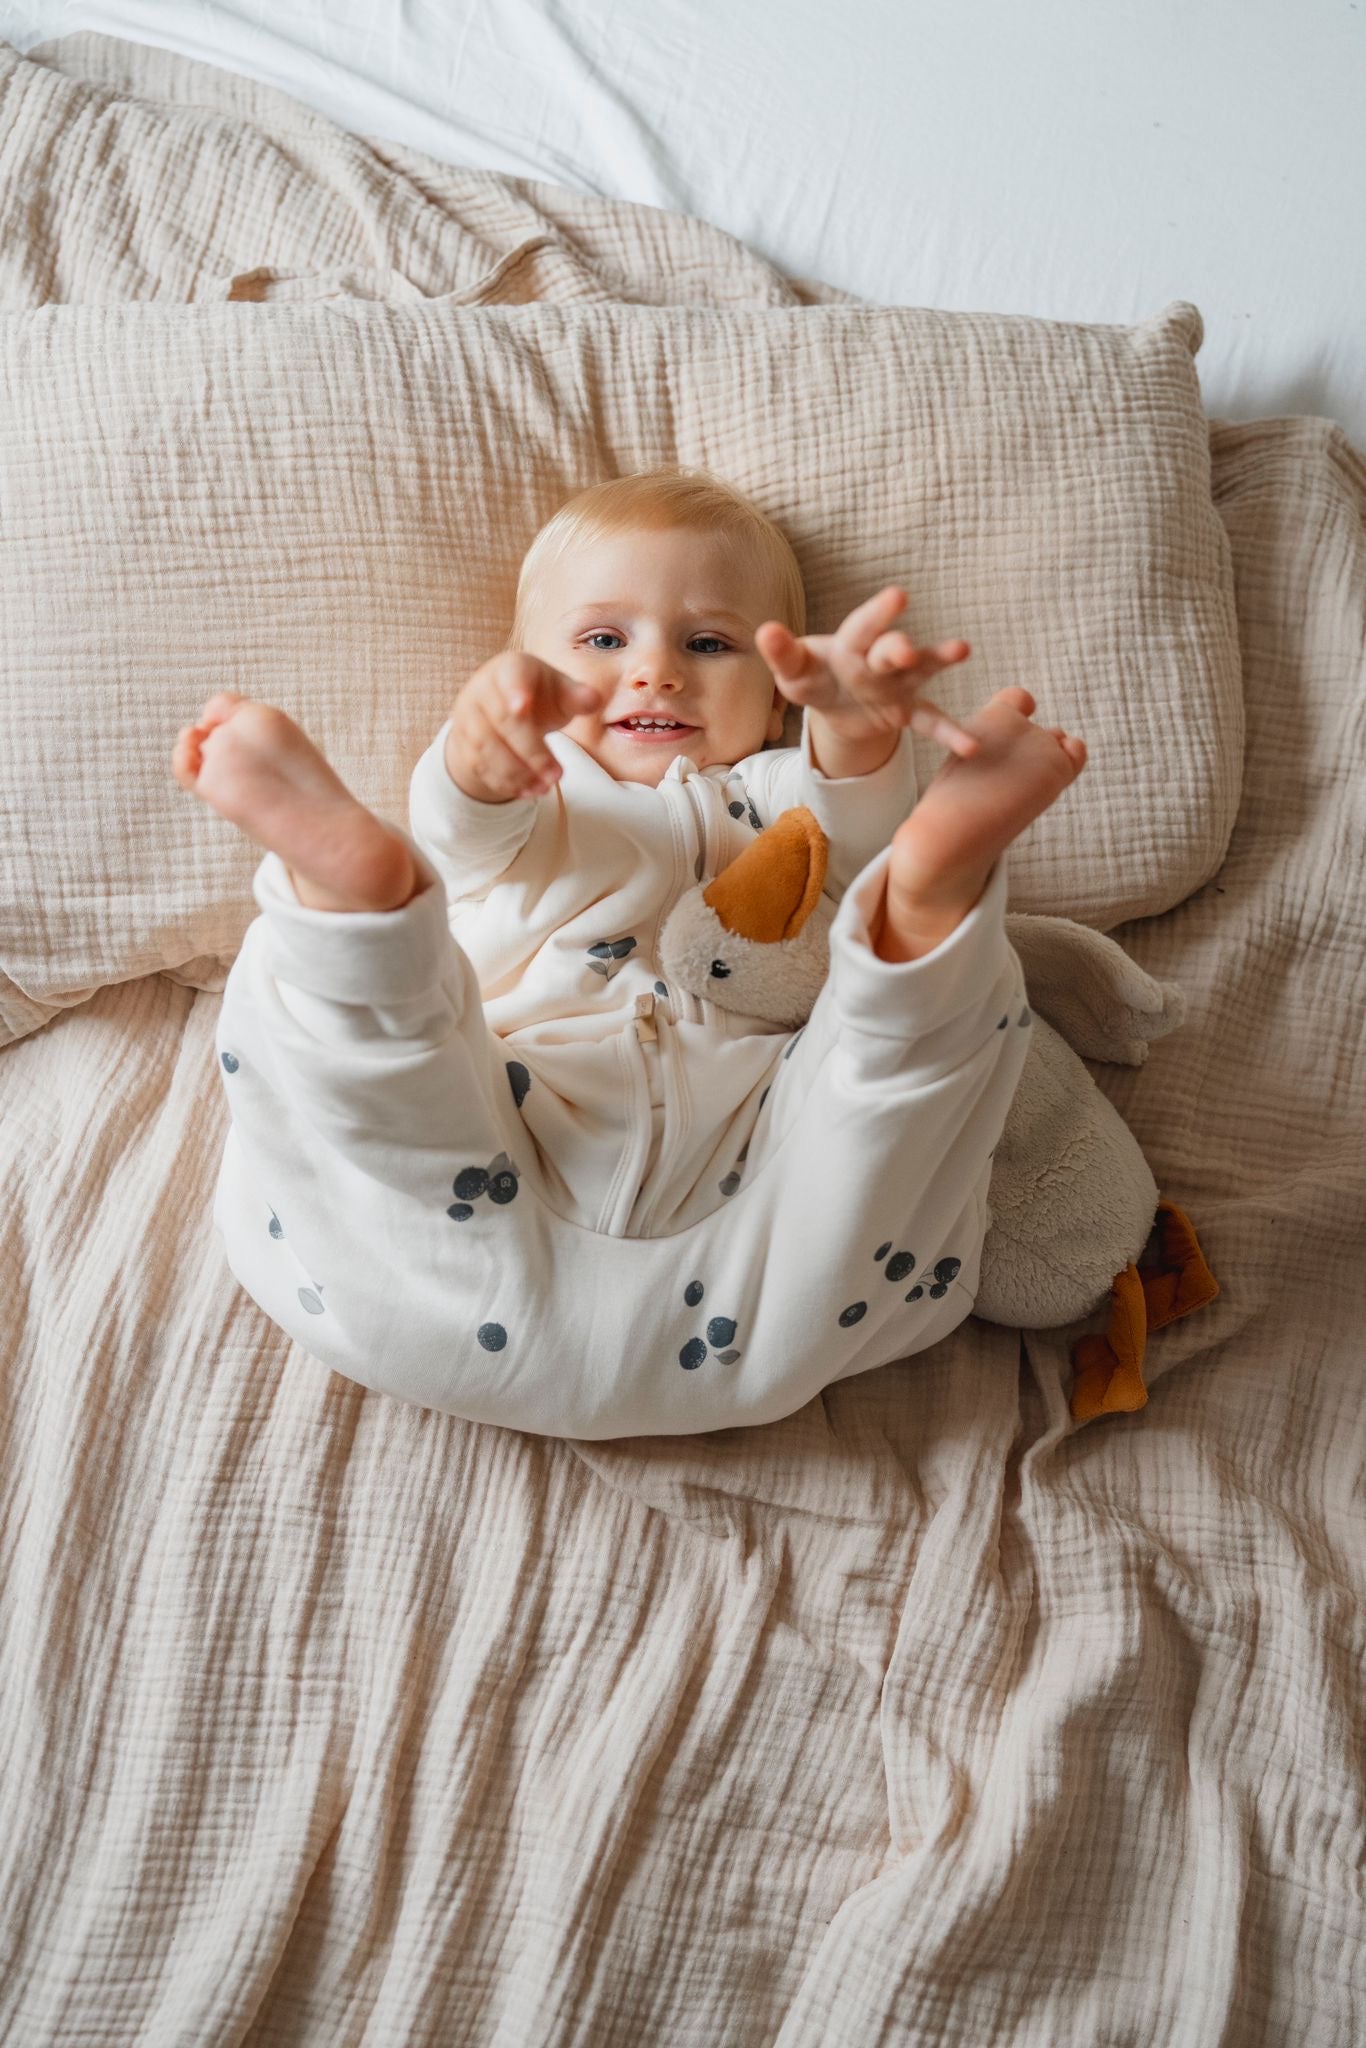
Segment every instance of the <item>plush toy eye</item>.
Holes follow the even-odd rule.
[[[729,976],[731,971],[729,967],[718,958],[711,963],[710,976],[718,978],[724,978]]]

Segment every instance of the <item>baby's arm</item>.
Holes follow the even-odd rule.
[[[482,665],[459,692],[450,716],[414,769],[410,784],[410,823],[413,836],[441,875],[451,902],[480,892],[505,872],[530,837],[537,814],[537,803],[561,775],[561,766],[545,745],[545,734],[601,701],[593,686],[577,684],[534,656],[508,650]]]

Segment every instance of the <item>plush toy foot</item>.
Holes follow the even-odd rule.
[[[1210,1303],[1221,1289],[1204,1260],[1193,1225],[1184,1212],[1169,1202],[1159,1201],[1153,1233],[1137,1265],[1130,1263],[1112,1283],[1110,1318],[1106,1333],[1082,1335],[1071,1348],[1075,1377],[1069,1412],[1083,1423],[1102,1414],[1137,1412],[1149,1399],[1142,1369],[1148,1334]]]
[[[1143,1284],[1148,1330],[1153,1332],[1211,1302],[1220,1294],[1220,1286],[1205,1262],[1193,1224],[1183,1210],[1164,1200],[1158,1203],[1154,1237],[1139,1260],[1138,1271]]]

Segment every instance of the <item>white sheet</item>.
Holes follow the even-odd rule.
[[[916,0],[656,0],[287,0],[0,0],[0,36],[20,48],[85,27],[181,51],[285,89],[354,131],[401,141],[442,158],[695,214],[737,235],[789,275],[818,279],[880,302],[1125,323],[1177,298],[1200,305],[1207,329],[1199,366],[1207,410],[1233,420],[1304,411],[1332,417],[1366,445],[1366,265],[1361,262],[1366,184],[1366,0],[1148,0],[1147,6],[1100,10],[1084,0],[959,0],[952,6]]]

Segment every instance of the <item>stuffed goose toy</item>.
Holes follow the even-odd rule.
[[[1146,1059],[1149,1042],[1179,1026],[1186,1007],[1180,989],[1144,975],[1113,941],[1068,919],[1007,913],[1006,932],[1021,962],[1035,1022],[1031,1045],[992,1165],[976,1316],[1008,1327],[1041,1329],[1067,1326],[1108,1306],[1107,1328],[1080,1336],[1070,1348],[1075,1374],[1070,1406],[1076,1420],[1140,1409],[1148,1400],[1142,1365],[1149,1335],[1212,1301],[1219,1292],[1187,1215],[1160,1195],[1137,1141],[1078,1056],[1137,1065]],[[827,974],[833,904],[822,894],[829,846],[813,812],[801,806],[784,812],[718,876],[679,899],[660,934],[663,971],[691,994],[794,1030],[807,1019]]]

